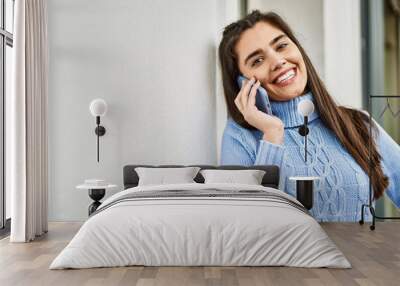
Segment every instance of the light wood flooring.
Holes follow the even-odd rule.
[[[228,286],[295,285],[380,285],[385,286],[400,285],[400,222],[378,222],[376,231],[370,231],[367,224],[362,226],[348,223],[325,223],[323,227],[349,260],[354,268],[348,270],[338,269],[314,269],[279,267],[127,267],[78,270],[48,270],[49,265],[55,257],[66,245],[80,227],[81,223],[49,223],[49,233],[31,243],[10,244],[8,237],[0,241],[0,286],[37,285],[66,285],[70,286],[81,285],[130,285],[143,286],[164,285],[168,286],[191,285],[207,286],[216,285],[224,285]]]

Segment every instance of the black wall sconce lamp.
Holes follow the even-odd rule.
[[[91,101],[89,109],[90,109],[91,114],[95,117],[96,117],[96,123],[97,127],[95,129],[95,133],[97,136],[97,162],[99,162],[99,137],[104,135],[106,133],[106,129],[102,126],[100,124],[100,117],[104,116],[106,114],[107,110],[107,103],[102,99],[95,99]]]
[[[298,111],[304,118],[304,123],[299,129],[299,134],[304,137],[305,137],[305,162],[307,162],[307,136],[309,132],[308,123],[308,116],[314,112],[314,105],[312,101],[307,99],[305,99],[300,102],[298,106]]]

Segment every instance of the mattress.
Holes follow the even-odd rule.
[[[350,268],[350,264],[343,254],[303,206],[294,198],[277,189],[254,185],[230,184],[207,184],[192,183],[186,184],[139,186],[122,191],[106,199],[94,214],[85,222],[75,236],[50,265],[50,269],[109,267],[140,265],[149,266],[276,266]]]

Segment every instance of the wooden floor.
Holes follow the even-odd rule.
[[[334,269],[314,269],[279,267],[129,267],[76,270],[48,270],[49,264],[73,236],[80,227],[81,223],[50,223],[50,229],[48,234],[32,243],[10,244],[8,237],[0,241],[0,286],[35,285],[66,285],[70,286],[81,285],[131,285],[142,286],[165,285],[169,286],[190,285],[225,285],[229,286],[240,285],[258,286],[265,285],[381,285],[385,286],[400,285],[400,223],[392,222],[379,222],[375,231],[370,231],[367,225],[335,223],[323,224],[323,227],[349,260],[354,268],[348,270]]]

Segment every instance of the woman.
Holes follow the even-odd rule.
[[[341,106],[337,106],[317,74],[309,58],[287,24],[275,12],[263,14],[256,10],[244,18],[225,27],[219,49],[219,53],[224,91],[229,117],[223,136],[221,158],[221,164],[260,165],[279,165],[281,172],[280,189],[295,196],[295,182],[287,180],[291,176],[319,176],[320,180],[315,182],[314,206],[310,212],[318,221],[359,221],[361,205],[368,202],[369,194],[369,117],[365,112]],[[375,199],[381,197],[385,191],[396,205],[400,207],[400,148],[381,127],[373,123],[373,137],[371,142],[373,174],[371,180]],[[304,121],[303,117],[298,113],[297,104],[304,99],[312,100],[316,110],[309,116],[308,155],[307,163],[304,159],[304,139],[297,130]],[[260,86],[266,89],[270,98],[273,116],[267,114],[257,109],[255,102],[256,89]],[[240,74],[247,78],[240,89],[237,83],[237,78]]]

